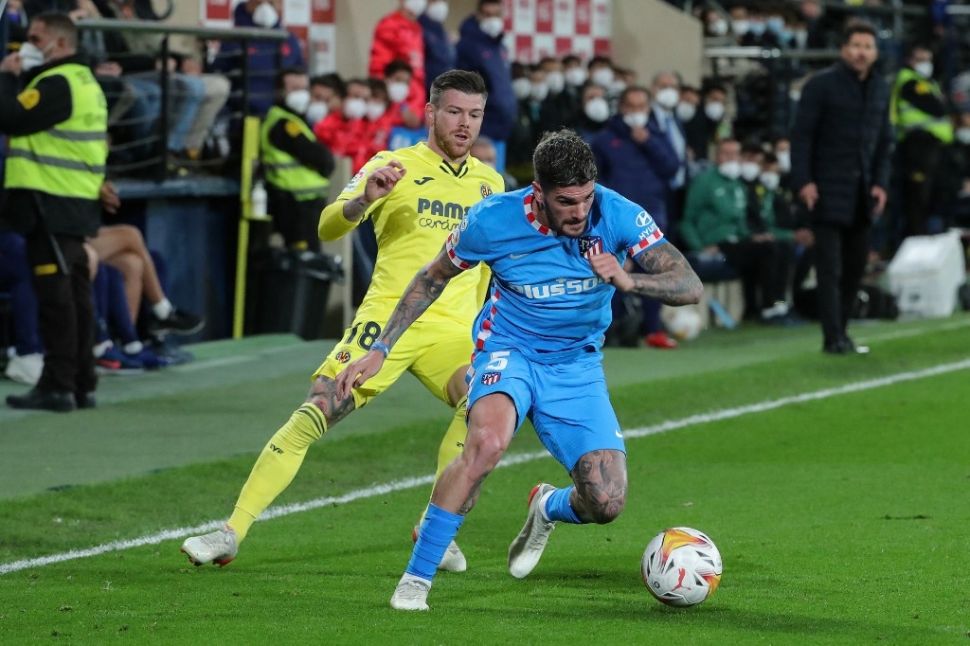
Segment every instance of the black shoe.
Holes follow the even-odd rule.
[[[149,324],[149,334],[156,336],[163,337],[168,334],[187,335],[192,335],[202,330],[205,324],[205,320],[196,315],[173,308],[168,317],[164,319],[158,319],[153,317]]]
[[[15,409],[25,409],[46,410],[56,412],[70,412],[75,410],[76,406],[74,398],[71,393],[67,392],[43,390],[36,387],[22,395],[8,395],[5,400],[8,406]]]
[[[75,393],[74,397],[77,409],[92,409],[96,408],[97,404],[95,395],[93,391],[89,392],[81,393]]]
[[[842,339],[842,343],[845,349],[845,353],[850,354],[856,354],[865,355],[870,353],[870,349],[869,346],[863,345],[857,345],[847,336]]]
[[[827,354],[841,355],[847,353],[847,349],[841,340],[838,341],[825,343],[823,346],[823,352]]]

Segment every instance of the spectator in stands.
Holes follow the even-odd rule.
[[[413,114],[423,115],[427,96],[425,85],[425,48],[422,27],[417,18],[424,12],[428,4],[428,0],[398,0],[398,9],[384,16],[375,27],[371,48],[368,75],[372,78],[385,78],[385,68],[395,60],[405,61],[411,67],[411,76],[406,99]],[[397,103],[402,100],[395,95],[392,102]]]
[[[549,120],[548,113],[548,86],[545,80],[545,73],[539,66],[529,66],[526,70],[527,75],[513,81],[517,97],[520,97],[517,122],[508,143],[507,159],[510,172],[522,181],[527,181],[531,172],[532,154]]]
[[[574,99],[567,91],[562,62],[557,59],[550,57],[543,57],[538,65],[544,76],[544,82],[548,90],[548,95],[542,106],[541,122],[543,131],[556,131],[569,125],[572,121],[575,108]]]
[[[346,94],[339,112],[332,112],[316,124],[313,131],[318,140],[334,154],[354,159],[360,156],[360,146],[365,144],[370,125],[367,121],[368,106],[371,96],[370,84],[364,79],[351,79],[346,82]],[[360,167],[354,167],[353,172],[357,171]]]
[[[740,179],[744,184],[748,192],[749,202],[762,171],[762,165],[764,154],[760,144],[757,140],[751,140],[742,144],[741,153],[741,167]]]
[[[456,68],[478,72],[485,80],[488,96],[481,133],[496,142],[504,142],[509,139],[514,126],[517,112],[516,100],[511,83],[511,74],[508,54],[502,42],[504,28],[503,5],[502,0],[478,0],[476,12],[463,21],[460,28],[460,38],[456,47]]]
[[[943,228],[954,226],[970,228],[970,112],[961,112],[956,116],[955,133],[955,141],[944,150],[944,161],[941,165],[942,172],[939,182],[939,202],[935,210],[943,216]]]
[[[99,200],[107,156],[107,110],[104,96],[91,72],[77,52],[78,29],[66,14],[44,13],[33,18],[28,29],[28,40],[17,54],[6,55],[0,66],[0,132],[10,136],[5,172],[6,204],[2,214],[8,225],[25,236],[27,257],[32,270],[39,309],[40,333],[46,352],[43,372],[36,386],[25,394],[6,397],[10,407],[67,412],[79,407],[93,407],[97,380],[91,351],[93,342],[93,306],[84,237],[95,233],[100,221]],[[22,72],[26,87],[20,88],[18,77]]]
[[[448,14],[449,7],[448,0],[431,0],[424,13],[420,15],[418,19],[422,29],[424,45],[425,85],[426,94],[430,92],[431,83],[440,74],[456,67],[456,52],[455,47],[443,24]]]
[[[686,141],[683,125],[677,116],[677,109],[681,100],[679,75],[672,71],[663,71],[656,74],[652,80],[651,91],[654,99],[651,105],[650,120],[669,142],[676,155],[678,164],[677,172],[670,178],[667,205],[668,218],[662,228],[667,236],[674,238],[677,225],[681,215],[687,178],[687,167],[688,159]]]
[[[779,171],[781,178],[781,186],[790,191],[791,189],[790,183],[791,161],[791,146],[790,139],[785,135],[775,137],[772,143],[772,150],[778,161]]]
[[[242,41],[223,41],[218,57],[213,66],[215,70],[226,74],[232,79],[234,91],[241,90],[242,81],[240,60],[243,55],[247,56],[248,84],[248,106],[234,106],[259,117],[264,116],[274,102],[276,77],[281,69],[306,68],[299,40],[291,33],[287,33],[285,41],[255,40],[247,41],[247,51],[242,51]],[[233,24],[238,27],[255,27],[269,29],[283,29],[281,17],[282,0],[246,0],[236,5],[233,14]]]
[[[300,69],[282,70],[277,81],[277,101],[271,108],[261,126],[261,162],[267,183],[268,203],[275,227],[282,235],[287,247],[298,250],[319,250],[317,227],[320,213],[325,205],[329,187],[329,176],[334,170],[334,159],[330,150],[318,142],[304,119],[310,100],[308,75]]]
[[[365,139],[356,156],[352,161],[352,166],[362,166],[374,155],[388,148],[392,128],[401,125],[400,105],[396,106],[391,104],[388,94],[388,87],[383,80],[376,79],[370,79],[370,98],[368,102],[368,113],[366,119],[368,127],[365,133]]]
[[[681,125],[684,126],[691,121],[697,113],[701,100],[699,89],[693,86],[683,85],[680,89],[680,100],[676,109],[676,116]]]
[[[381,77],[386,85],[386,93],[389,105],[388,110],[390,117],[389,125],[392,127],[402,125],[407,128],[418,128],[423,123],[424,117],[423,104],[419,110],[408,100],[409,94],[413,79],[413,70],[408,63],[400,59],[395,59],[388,63],[383,70]]]
[[[697,160],[708,160],[710,146],[716,142],[718,138],[727,134],[722,126],[726,112],[727,98],[727,92],[723,85],[712,83],[706,86],[703,93],[703,110],[699,111],[694,115],[693,119],[685,124],[685,134],[688,146]]]
[[[945,97],[939,85],[933,78],[933,54],[926,45],[914,45],[909,49],[905,64],[897,74],[892,91],[890,118],[895,127],[899,143],[898,154],[902,183],[900,194],[902,198],[903,236],[924,235],[930,232],[927,226],[937,191],[936,183],[945,146],[953,143],[953,127],[949,116]]]
[[[823,349],[825,353],[844,354],[869,350],[853,343],[847,334],[848,320],[865,267],[869,250],[868,235],[872,219],[879,216],[885,208],[893,136],[889,116],[889,88],[879,75],[870,73],[878,55],[875,29],[867,23],[851,22],[844,32],[840,62],[813,76],[802,89],[792,133],[792,187],[809,211],[815,238],[819,307],[823,336]]]
[[[470,152],[472,156],[494,169],[498,170],[498,162],[497,151],[492,141],[488,137],[480,136],[476,141]],[[504,190],[507,191],[516,190],[519,186],[518,181],[506,172],[502,171],[502,175],[505,183]]]
[[[35,386],[40,378],[43,368],[43,347],[40,337],[37,300],[31,280],[31,267],[28,263],[24,238],[20,235],[11,231],[0,230],[0,289],[9,293],[13,317],[14,345],[8,351],[8,360],[4,375],[9,379],[30,386]]]
[[[588,81],[583,87],[581,93],[582,111],[576,123],[576,131],[588,144],[596,133],[603,129],[611,114],[610,108],[606,98],[606,90],[601,86]]]
[[[346,94],[346,86],[340,76],[334,73],[310,78],[311,103],[305,116],[308,123],[312,128],[330,113],[339,113],[342,107],[342,102]]]
[[[600,182],[641,206],[647,211],[663,231],[667,225],[667,204],[669,197],[671,179],[677,174],[679,167],[677,155],[668,138],[655,121],[650,120],[650,94],[646,88],[634,85],[624,89],[619,101],[619,112],[607,122],[607,126],[593,138],[591,146],[596,160]],[[643,298],[644,317],[642,333],[648,346],[665,349],[676,347],[676,342],[668,337],[660,321],[660,301]]]
[[[724,139],[717,144],[716,165],[694,178],[689,188],[680,234],[689,251],[688,256],[703,280],[709,268],[725,263],[741,276],[744,286],[746,318],[760,319],[769,322],[775,318],[785,317],[788,311],[785,299],[786,284],[784,272],[785,259],[778,245],[764,237],[753,239],[747,222],[748,213],[746,191],[740,179],[740,143],[733,139]]]
[[[581,95],[583,87],[588,79],[588,73],[580,58],[575,55],[568,55],[562,58],[562,66],[565,83],[565,88],[562,94],[562,103],[565,108],[566,125],[570,127],[575,128],[582,113],[583,104]]]
[[[180,58],[178,78],[184,83],[195,86],[197,93],[201,87],[201,99],[194,118],[184,133],[184,138],[181,143],[170,138],[170,147],[180,154],[193,161],[200,158],[204,146],[222,109],[228,100],[231,87],[229,80],[225,75],[205,73],[204,62],[200,49],[200,42],[196,37],[182,41],[178,53]]]

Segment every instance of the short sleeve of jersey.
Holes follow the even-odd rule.
[[[470,209],[459,225],[446,239],[445,250],[452,263],[461,270],[467,270],[488,259],[488,253],[487,233],[485,229],[485,219],[481,217],[482,205],[486,202],[481,202]]]
[[[617,242],[617,246],[623,246],[631,259],[647,249],[666,242],[664,235],[651,216],[640,206],[633,202],[614,194],[608,204],[605,204],[610,220],[610,224]]]

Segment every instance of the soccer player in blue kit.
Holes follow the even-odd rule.
[[[427,599],[439,561],[475,502],[483,480],[494,469],[523,420],[529,416],[544,447],[568,470],[574,484],[560,489],[544,483],[531,490],[527,522],[508,550],[510,574],[521,579],[534,570],[556,523],[611,523],[623,509],[627,488],[626,459],[622,433],[610,403],[602,367],[601,343],[611,319],[611,299],[615,289],[652,297],[674,306],[698,302],[703,286],[680,252],[668,242],[644,209],[595,182],[597,173],[592,151],[575,133],[566,130],[546,135],[534,151],[534,182],[524,190],[493,196],[473,206],[435,259],[416,275],[401,298],[380,339],[363,358],[351,363],[337,378],[338,396],[349,396],[352,389],[376,374],[401,334],[433,303],[453,277],[483,261],[493,272],[491,292],[471,331],[476,348],[469,371],[468,431],[463,451],[439,477],[409,563],[390,601],[399,610],[428,610]],[[647,272],[628,274],[621,265],[629,255]]]

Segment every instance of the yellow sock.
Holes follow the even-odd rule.
[[[447,467],[456,457],[462,453],[467,432],[466,416],[467,406],[467,396],[464,396],[458,403],[452,420],[439,446],[437,465],[435,477],[436,482]]]
[[[310,444],[321,438],[327,429],[325,416],[314,404],[305,403],[292,414],[290,418],[274,435],[263,449],[239,495],[234,511],[227,524],[236,532],[238,542],[242,542],[254,521],[292,481],[301,466]]]

